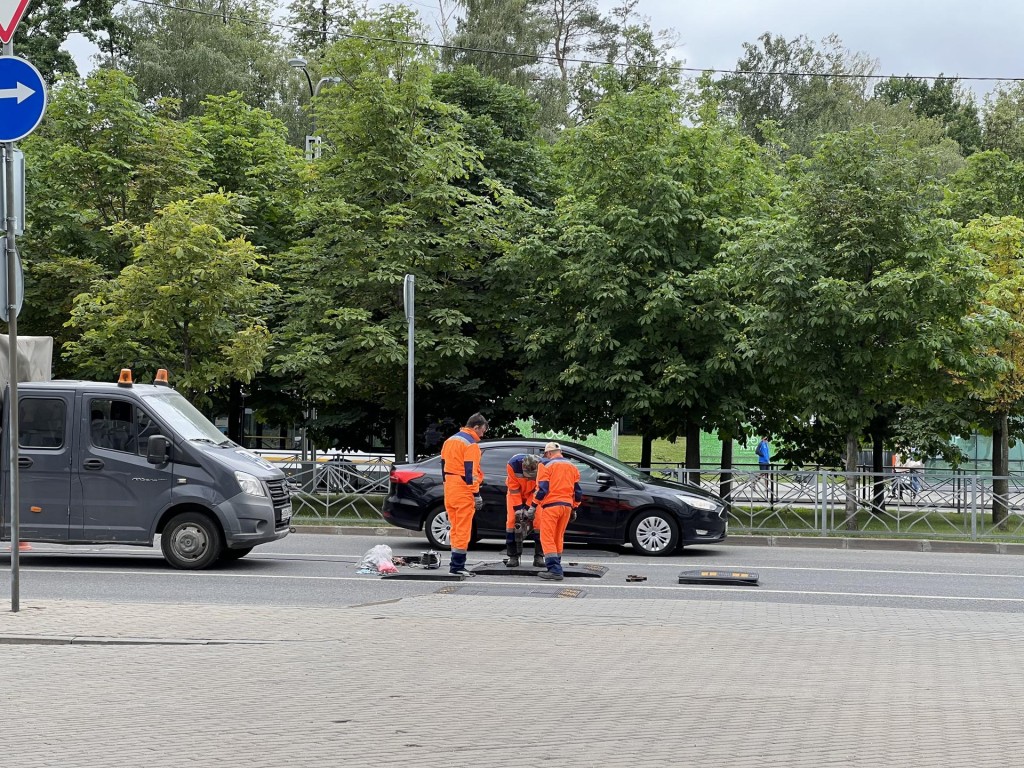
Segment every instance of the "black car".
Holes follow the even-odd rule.
[[[693,486],[655,478],[598,451],[574,443],[561,443],[563,455],[579,468],[584,498],[575,521],[569,524],[565,537],[568,542],[613,545],[631,543],[637,552],[647,555],[668,555],[687,545],[723,541],[727,532],[726,505],[715,495]],[[396,465],[391,472],[389,492],[382,509],[385,520],[398,527],[424,531],[433,548],[449,549],[449,524],[443,501],[440,455],[417,463]],[[506,516],[506,463],[517,453],[541,454],[546,440],[517,439],[481,441],[481,468],[485,476],[481,489],[484,506],[474,517],[473,539],[496,538],[504,540]]]

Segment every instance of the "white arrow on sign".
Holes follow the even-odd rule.
[[[18,104],[36,93],[36,91],[23,83],[17,82],[15,88],[9,89],[0,89],[0,99],[16,98]]]

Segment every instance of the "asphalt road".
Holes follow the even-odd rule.
[[[628,548],[613,551],[569,549],[563,563],[598,564],[609,569],[602,578],[573,578],[556,585],[525,576],[478,576],[458,584],[460,593],[502,596],[549,596],[560,587],[583,591],[575,596],[623,599],[716,600],[1009,612],[1024,612],[1024,558],[1012,555],[811,549],[719,545],[689,549],[670,558],[635,557]],[[452,586],[453,582],[381,580],[375,576],[358,574],[356,565],[363,553],[376,544],[388,543],[396,556],[421,554],[427,548],[423,539],[399,537],[293,534],[281,541],[255,549],[247,558],[204,572],[175,571],[164,564],[158,549],[119,547],[64,547],[38,544],[21,556],[21,603],[55,599],[126,602],[294,606],[352,606],[433,593]],[[755,571],[759,577],[758,587],[677,583],[682,570]],[[501,562],[502,550],[497,544],[483,544],[470,554],[470,561]],[[10,602],[10,554],[0,553],[0,595]],[[647,576],[644,582],[627,583],[627,575]]]

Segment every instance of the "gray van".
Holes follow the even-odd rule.
[[[165,385],[114,384],[78,381],[21,382],[18,387],[19,413],[20,540],[67,544],[119,544],[152,546],[158,533],[164,558],[176,569],[200,569],[245,556],[257,545],[285,537],[290,529],[291,503],[284,473],[230,441],[179,393]],[[2,537],[10,539],[9,496],[4,492]],[[7,427],[4,423],[2,457],[4,476],[9,465]]]

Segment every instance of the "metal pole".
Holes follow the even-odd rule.
[[[19,512],[20,508],[18,470],[18,425],[17,318],[17,270],[15,232],[15,179],[14,142],[4,142],[4,167],[6,186],[6,228],[5,248],[7,280],[7,296],[0,298],[8,303],[9,363],[10,379],[8,405],[9,464],[8,468],[11,533],[11,611],[17,613],[20,609]],[[3,56],[14,56],[13,42],[3,45]]]
[[[405,277],[404,290],[404,298],[406,318],[408,323],[408,355],[407,378],[407,461],[415,462],[414,403],[415,371],[414,350],[415,328],[415,307],[414,303],[415,289],[415,276],[408,273]]]

